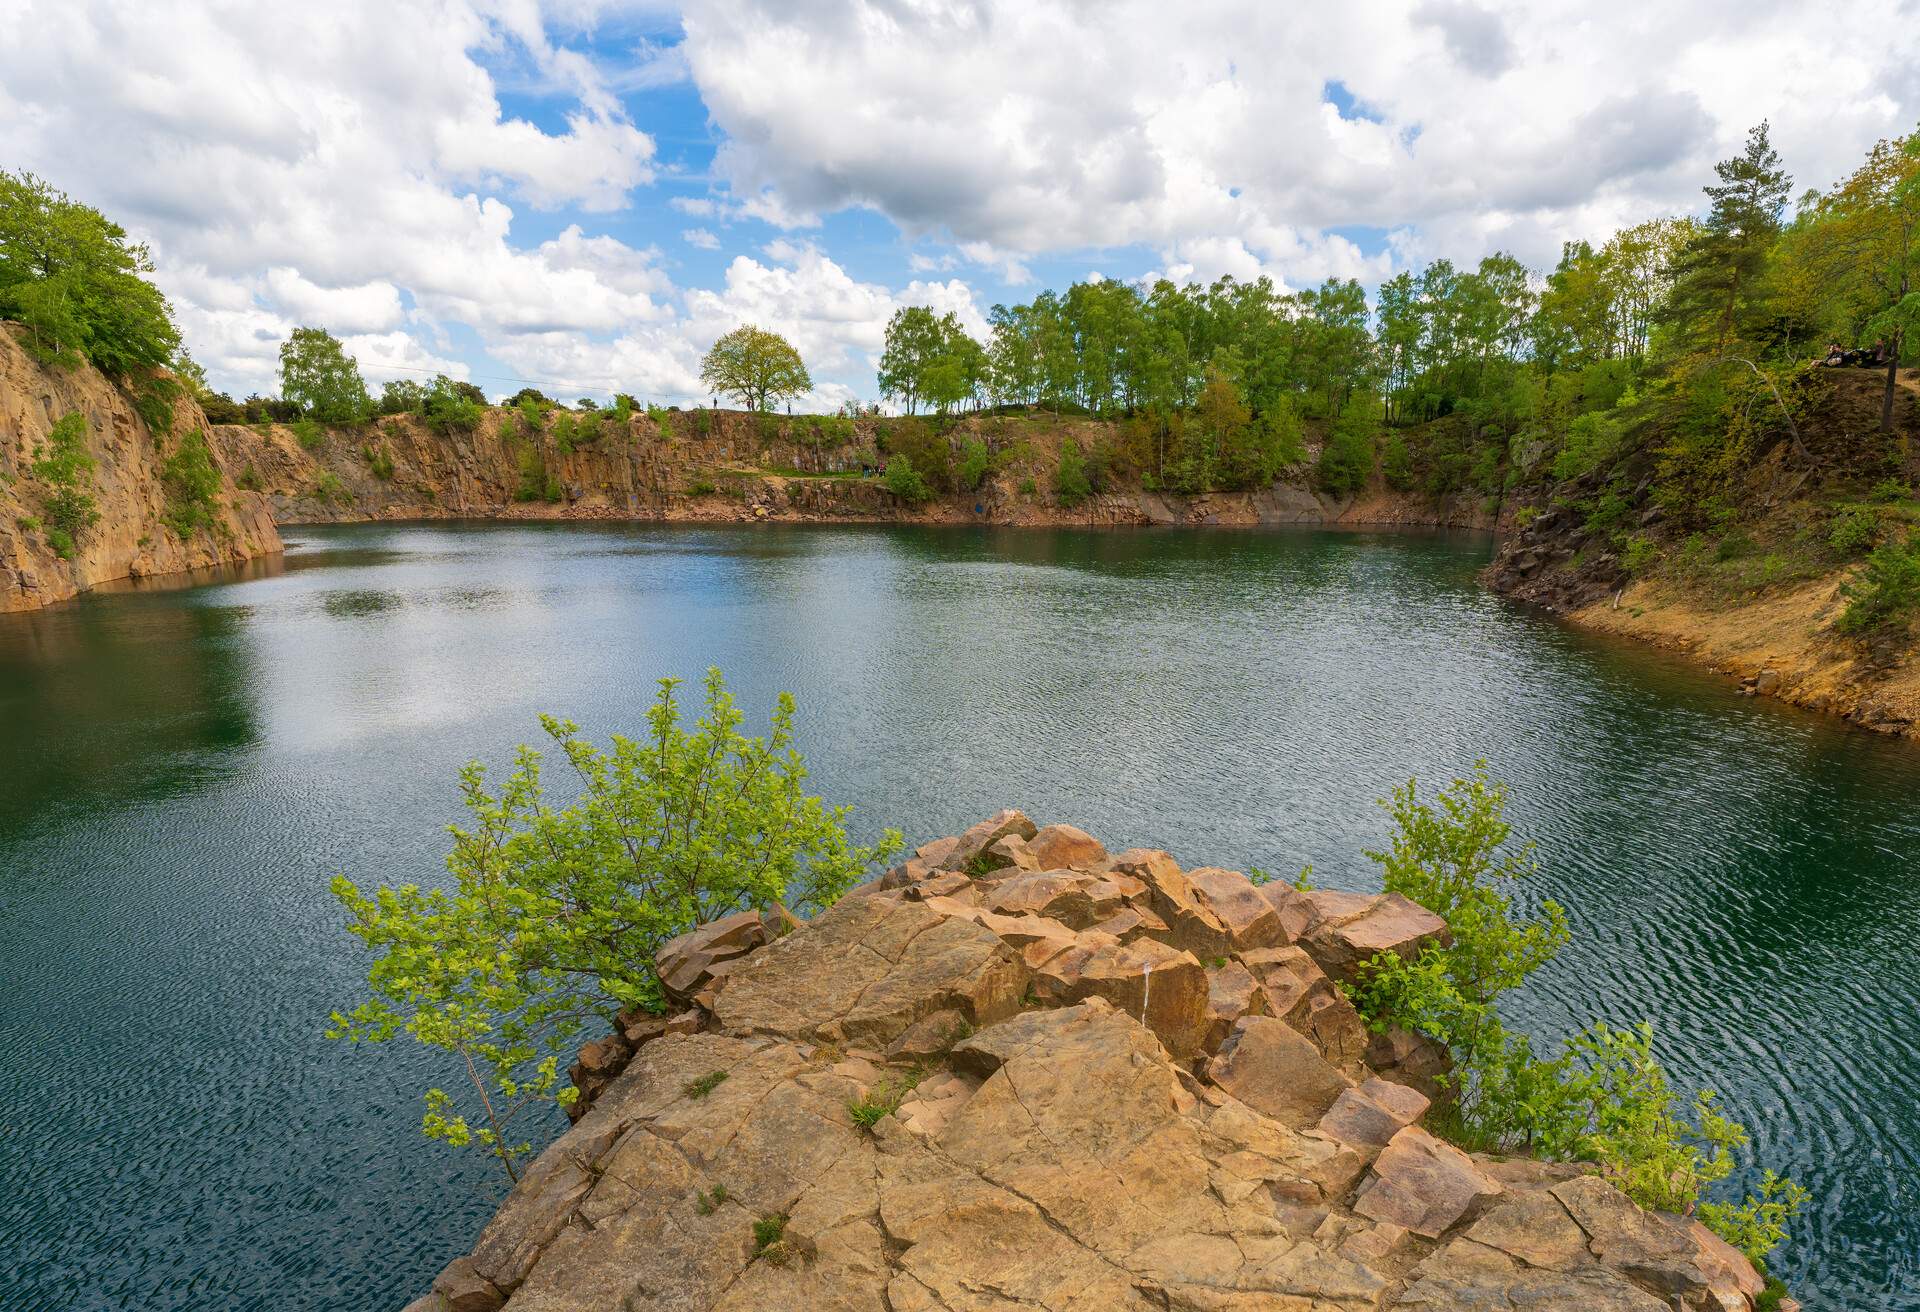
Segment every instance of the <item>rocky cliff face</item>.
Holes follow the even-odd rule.
[[[811,420],[757,416],[739,411],[675,412],[660,420],[638,413],[618,431],[610,423],[594,443],[562,451],[549,435],[527,436],[512,413],[493,410],[472,431],[433,435],[415,416],[392,417],[361,429],[312,433],[305,447],[286,425],[221,425],[212,431],[226,463],[266,492],[279,523],[456,517],[741,521],[758,519],[1047,525],[1312,524],[1389,524],[1491,528],[1493,510],[1474,498],[1441,505],[1381,488],[1359,498],[1332,499],[1298,484],[1280,483],[1261,491],[1181,497],[1127,485],[1073,507],[1059,507],[1047,493],[1063,439],[1090,444],[1097,421],[962,420],[952,437],[982,436],[997,446],[1017,445],[1021,455],[975,490],[911,506],[862,473],[883,465],[872,422],[862,420],[849,437],[828,446],[812,439]]]
[[[1363,1309],[1581,1309],[1585,1312],[1744,1312],[1762,1286],[1749,1263],[1693,1221],[1647,1213],[1580,1167],[1464,1154],[1420,1127],[1444,1057],[1406,1033],[1371,1037],[1334,982],[1373,952],[1415,952],[1446,926],[1406,900],[1255,886],[1237,872],[1180,869],[1163,851],[1108,852],[1086,833],[1003,812],[850,894],[810,924],[744,912],[675,940],[659,956],[664,983],[685,1010],[670,1019],[623,1017],[621,1032],[587,1045],[575,1070],[585,1114],[529,1168],[469,1255],[456,1259],[409,1312],[863,1309],[873,1312],[1115,1312],[1359,1312]]]
[[[67,598],[103,582],[177,572],[238,561],[282,549],[266,498],[236,487],[231,473],[223,468],[214,524],[181,538],[164,522],[168,493],[162,473],[171,440],[207,426],[203,414],[189,398],[176,401],[173,435],[157,439],[136,411],[131,396],[90,366],[44,368],[23,348],[14,325],[0,324],[0,612],[31,609]],[[63,559],[45,529],[47,487],[30,472],[56,423],[73,412],[84,416],[86,450],[94,462],[85,484],[99,516],[75,535],[71,559]]]

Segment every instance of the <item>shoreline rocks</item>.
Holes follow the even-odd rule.
[[[1108,850],[1090,835],[1007,811],[939,841],[805,924],[782,911],[728,914],[665,945],[658,964],[678,1013],[630,1017],[580,1050],[576,1124],[530,1164],[495,1218],[407,1312],[527,1312],[1046,1309],[1050,1312],[1558,1308],[1743,1312],[1760,1286],[1750,1264],[1695,1223],[1645,1212],[1578,1166],[1465,1154],[1422,1129],[1446,1055],[1413,1034],[1369,1035],[1336,983],[1373,951],[1417,952],[1446,928],[1404,899],[1258,886],[1236,871],[1183,869],[1165,852]]]

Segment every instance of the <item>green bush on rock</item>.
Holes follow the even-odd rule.
[[[513,1125],[531,1106],[574,1101],[557,1063],[588,1023],[604,1024],[621,1010],[663,1006],[653,956],[666,940],[721,915],[783,901],[800,911],[823,908],[899,849],[901,837],[891,830],[872,846],[854,845],[844,829],[849,807],[830,807],[805,791],[806,767],[793,742],[794,700],[780,696],[765,739],[740,734],[742,717],[716,669],[705,680],[705,710],[690,732],[682,724],[676,679],[662,679],[644,741],[614,736],[606,751],[580,739],[576,724],[543,716],[542,726],[572,771],[579,799],[559,807],[547,801],[540,752],[523,745],[501,790],[489,791],[484,766],[472,762],[460,776],[471,827],[455,827],[448,862],[453,888],[385,887],[363,891],[343,875],[332,884],[355,935],[377,954],[369,969],[370,996],[350,1011],[334,1013],[329,1036],[377,1043],[405,1033],[461,1057],[478,1108],[470,1120],[441,1088],[428,1091],[423,1131],[452,1145],[479,1144],[514,1176],[531,1145],[514,1137]]]
[[[1601,1022],[1574,1036],[1555,1059],[1536,1058],[1530,1038],[1506,1028],[1497,1001],[1552,958],[1570,937],[1565,911],[1549,899],[1534,918],[1519,914],[1507,889],[1538,871],[1531,844],[1509,850],[1503,787],[1489,779],[1484,761],[1469,779],[1454,780],[1431,805],[1421,802],[1412,780],[1385,803],[1396,826],[1388,851],[1367,854],[1383,867],[1385,888],[1430,909],[1449,923],[1451,943],[1429,946],[1414,960],[1384,953],[1367,961],[1352,992],[1355,1003],[1376,1031],[1400,1024],[1446,1045],[1456,1066],[1445,1081],[1449,1098],[1428,1123],[1471,1149],[1523,1149],[1551,1158],[1592,1162],[1634,1202],[1655,1209],[1694,1215],[1757,1262],[1776,1246],[1808,1196],[1802,1187],[1768,1173],[1759,1193],[1738,1204],[1701,1201],[1703,1192],[1733,1172],[1733,1151],[1749,1142],[1744,1128],[1720,1112],[1712,1090],[1699,1091],[1686,1108],[1653,1053],[1652,1027],[1617,1028]]]

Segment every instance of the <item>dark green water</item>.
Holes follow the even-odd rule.
[[[1919,749],[1730,694],[1726,685],[1645,650],[1579,635],[1477,589],[1484,540],[1379,535],[403,526],[296,530],[285,562],[185,589],[95,595],[45,613],[0,618],[0,1306],[15,1308],[378,1310],[397,1307],[470,1239],[499,1196],[486,1165],[420,1139],[418,1091],[438,1071],[420,1054],[344,1049],[320,1037],[326,1011],[353,996],[361,964],[325,888],[335,871],[372,881],[437,878],[462,761],[500,762],[552,710],[600,735],[638,728],[656,676],[719,664],[756,718],[783,687],[800,697],[802,740],[822,792],[857,804],[863,829],[891,822],[924,839],[1008,804],[1198,863],[1315,869],[1323,884],[1369,887],[1384,824],[1372,801],[1410,774],[1442,779],[1484,755],[1513,787],[1512,817],[1547,864],[1538,890],[1571,906],[1577,941],[1531,988],[1523,1020],[1545,1035],[1596,1019],[1657,1018],[1662,1052],[1680,1080],[1717,1085],[1767,1161],[1789,1170],[1819,1197],[1783,1265],[1812,1309],[1920,1309],[1920,1035]]]

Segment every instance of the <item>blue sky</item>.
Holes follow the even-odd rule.
[[[1182,9],[1140,0],[690,0],[680,5],[599,0],[340,0],[322,7],[0,0],[0,166],[35,170],[147,239],[192,351],[221,388],[274,391],[277,347],[294,325],[322,325],[344,338],[373,381],[444,370],[505,394],[527,376],[566,396],[616,387],[669,403],[699,398],[698,357],[722,331],[752,321],[794,339],[815,373],[814,408],[875,398],[874,364],[887,316],[908,303],[950,310],[981,332],[987,308],[1083,278],[1265,276],[1297,288],[1339,275],[1368,284],[1443,255],[1466,264],[1499,249],[1546,268],[1564,241],[1698,206],[1702,181],[1763,116],[1799,185],[1830,186],[1876,138],[1908,131],[1920,113],[1920,21],[1889,21],[1866,43],[1847,24],[1810,24],[1785,0],[1684,0],[1658,7],[1600,7],[1571,0],[1420,0],[1396,6],[1298,6],[1244,0]]]

